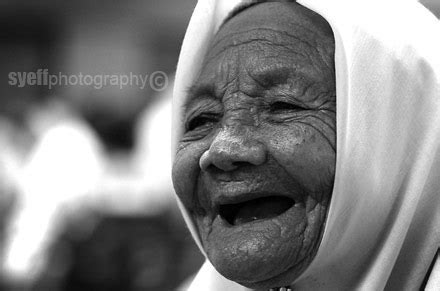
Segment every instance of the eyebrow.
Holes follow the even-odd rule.
[[[260,70],[249,73],[252,78],[257,84],[266,89],[272,88],[280,84],[286,83],[289,78],[301,79],[305,79],[307,76],[303,72],[299,72],[295,67],[287,66],[268,66]]]
[[[215,94],[215,88],[214,84],[197,84],[197,83],[187,88],[186,100],[183,105],[183,112],[185,112],[195,103],[203,99],[216,99]]]

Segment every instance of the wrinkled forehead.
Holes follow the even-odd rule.
[[[239,9],[231,14],[222,25],[215,37],[213,44],[214,46],[220,40],[227,38],[232,38],[232,41],[241,35],[248,33],[262,31],[271,31],[275,34],[283,35],[284,32],[290,35],[296,35],[305,40],[309,39],[315,41],[333,43],[333,34],[329,25],[325,19],[318,14],[294,2],[263,2],[261,3],[256,3],[245,8]]]
[[[236,86],[249,89],[252,82],[248,77],[255,80],[260,85],[267,81],[271,84],[279,84],[288,79],[302,79],[304,83],[329,83],[329,88],[334,87],[334,42],[332,30],[324,18],[308,9],[294,2],[268,2],[253,5],[234,14],[225,21],[211,43],[201,69],[198,79],[192,84],[192,88],[210,88],[208,89],[190,91],[215,92],[218,97],[227,84],[231,85],[233,80],[240,80]],[[207,94],[190,94],[189,99],[194,96]]]

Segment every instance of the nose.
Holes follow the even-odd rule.
[[[226,128],[219,132],[212,142],[210,147],[201,157],[199,162],[201,170],[206,171],[210,168],[214,167],[223,171],[232,171],[245,164],[257,166],[263,164],[266,160],[266,149],[264,144],[254,139],[253,134],[249,131],[238,130],[231,128]]]

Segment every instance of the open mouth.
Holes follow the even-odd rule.
[[[219,211],[220,216],[231,225],[234,226],[258,220],[269,219],[280,215],[292,207],[296,203],[293,199],[283,196],[269,196],[267,197],[263,197],[234,204],[225,204],[220,206]]]

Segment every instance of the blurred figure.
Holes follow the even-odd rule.
[[[36,279],[44,267],[46,253],[55,233],[69,215],[80,215],[87,209],[86,196],[94,191],[102,171],[102,160],[99,142],[87,125],[68,107],[59,100],[54,99],[44,105],[34,106],[26,118],[29,131],[34,138],[33,144],[19,171],[17,182],[17,201],[11,217],[11,223],[8,227],[5,254],[3,262],[3,272],[7,280],[29,286]]]
[[[4,94],[0,99],[0,194],[0,226],[2,279],[8,283],[6,290],[20,289],[43,290],[152,290],[156,288],[171,289],[201,264],[201,257],[194,249],[176,210],[169,174],[169,120],[170,97],[154,96],[152,88],[107,86],[99,89],[90,86],[68,85],[61,84],[51,89],[40,86],[13,87],[4,82],[0,86]],[[195,0],[173,1],[131,1],[118,3],[110,1],[99,2],[81,1],[58,6],[56,2],[43,0],[37,3],[8,3],[0,10],[1,62],[0,74],[5,81],[10,72],[30,72],[47,68],[51,73],[100,75],[105,74],[137,74],[150,75],[155,71],[169,71],[174,69],[185,23],[189,18]],[[147,108],[155,100],[159,101]]]
[[[166,90],[154,98],[155,102],[150,106],[140,115],[136,128],[136,145],[133,156],[133,165],[135,169],[139,174],[141,178],[142,188],[148,189],[148,197],[143,198],[148,200],[144,205],[149,213],[156,213],[163,212],[166,208],[175,207],[174,191],[171,179],[171,108],[173,82],[174,76],[170,76],[170,81]]]
[[[17,199],[19,175],[19,168],[22,162],[23,157],[24,145],[25,144],[21,135],[17,133],[17,126],[9,119],[2,116],[0,118],[0,195],[0,259],[3,263],[4,257],[4,250],[2,247],[5,243],[7,233],[6,232],[7,225],[10,220],[11,214]]]
[[[99,208],[101,212],[117,215],[128,215],[157,216],[176,208],[170,174],[171,160],[171,140],[169,134],[171,130],[171,98],[172,84],[163,92],[154,98],[155,102],[141,113],[134,125],[134,145],[132,150],[123,151],[119,150],[107,151],[105,158],[105,172],[95,193],[99,200]]]
[[[170,168],[171,97],[172,85],[170,81],[168,89],[154,98],[155,102],[141,114],[135,127],[135,145],[132,152],[107,154],[105,172],[96,195],[99,202],[96,209],[100,214],[99,222],[90,234],[78,239],[71,235],[76,226],[71,226],[64,231],[58,239],[51,256],[53,261],[51,269],[57,266],[57,252],[64,253],[67,244],[71,258],[67,272],[59,290],[101,290],[105,291],[120,290],[174,290],[182,281],[195,272],[202,262],[202,257],[193,244],[189,234],[184,227],[174,199],[174,191],[171,184]]]

